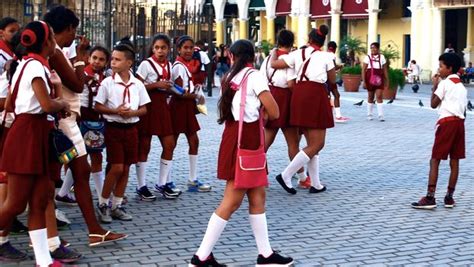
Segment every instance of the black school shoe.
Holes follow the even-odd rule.
[[[202,261],[201,261],[197,255],[195,255],[192,257],[190,266],[205,267],[225,267],[226,265],[218,263],[214,257],[212,253],[211,253],[206,260]]]
[[[285,257],[281,255],[276,251],[274,251],[269,257],[265,258],[263,255],[259,254],[257,260],[257,266],[270,266],[268,265],[275,266],[292,266],[293,262],[294,262],[292,258],[290,257]]]
[[[281,174],[280,174],[276,176],[276,179],[278,183],[282,186],[285,191],[289,193],[294,195],[295,194],[297,193],[296,189],[292,188],[289,188],[285,183],[283,179]]]

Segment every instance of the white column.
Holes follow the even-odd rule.
[[[226,2],[226,0],[212,0],[212,4],[213,4],[215,10],[216,28],[216,45],[217,47],[225,42],[224,38],[225,34],[225,27],[224,10]]]
[[[277,0],[265,0],[264,3],[265,3],[266,15],[266,23],[267,27],[266,32],[266,39],[269,43],[273,45],[275,42],[276,44],[275,28],[276,8]]]
[[[381,10],[379,8],[379,0],[369,0],[368,3],[368,10],[365,11],[367,11],[369,16],[368,25],[368,47],[372,42],[377,42],[378,28],[378,14]]]
[[[419,42],[418,45],[420,50],[419,57],[415,59],[422,69],[431,69],[432,65],[432,49],[433,35],[432,37],[433,30],[441,30],[440,28],[434,29],[435,27],[432,20],[432,8],[433,10],[432,0],[422,0],[422,14],[420,23],[423,25],[421,29]]]
[[[297,47],[300,47],[306,44],[307,44],[308,40],[309,28],[309,21],[310,13],[309,15],[310,5],[310,1],[308,0],[301,0],[297,2],[299,3],[300,11],[298,17],[298,32]]]
[[[408,60],[414,59],[418,61],[419,62],[420,51],[421,49],[419,40],[420,38],[421,32],[420,34],[422,18],[421,15],[422,15],[421,8],[419,1],[420,0],[411,0],[410,6],[409,9],[410,9],[412,14],[411,19],[411,28],[410,39],[411,37],[410,44],[411,44],[410,49],[410,54],[411,58]]]
[[[432,13],[432,25],[433,23],[432,31],[432,45],[431,50],[432,48],[431,64],[430,68],[432,72],[432,74],[436,73],[439,65],[438,61],[439,55],[443,54],[444,36],[444,13],[445,11],[438,8],[433,8]]]
[[[330,38],[331,41],[335,41],[338,45],[339,47],[340,41],[340,26],[341,14],[342,14],[341,10],[342,4],[342,0],[330,0],[331,8],[331,13],[330,11],[331,17]],[[339,59],[339,53],[335,53],[337,54],[338,61]]]
[[[248,12],[250,1],[251,0],[239,0],[237,2],[239,13],[239,34],[240,32],[239,38],[242,39],[248,39]]]
[[[469,6],[468,11],[467,24],[466,47],[463,52],[464,52],[464,57],[466,65],[466,67],[469,62],[474,62],[474,8]]]

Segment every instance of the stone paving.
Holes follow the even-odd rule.
[[[446,190],[450,164],[442,161],[438,186],[438,208],[432,211],[414,210],[409,205],[425,194],[430,155],[434,137],[434,127],[437,117],[436,111],[429,108],[429,86],[424,84],[418,94],[412,93],[408,85],[392,104],[384,105],[386,122],[366,121],[366,105],[358,107],[352,104],[366,98],[366,92],[350,93],[342,92],[342,113],[352,119],[346,124],[338,124],[327,132],[326,146],[321,153],[321,180],[329,189],[321,194],[311,194],[301,189],[293,197],[282,190],[273,178],[288,164],[285,140],[280,134],[268,154],[270,186],[267,195],[267,214],[272,247],[294,257],[297,266],[332,265],[410,265],[474,265],[474,142],[473,137],[474,127],[473,112],[469,112],[466,121],[467,159],[461,161],[460,176],[455,194],[457,205],[454,209],[445,209],[441,203]],[[224,183],[215,179],[218,147],[223,127],[216,123],[217,90],[208,100],[209,116],[199,116],[202,129],[199,133],[200,139],[199,178],[209,181],[214,187],[211,193],[194,193],[184,192],[178,200],[158,200],[152,203],[142,202],[135,198],[135,173],[133,167],[127,193],[130,201],[126,208],[135,218],[130,222],[115,222],[105,227],[127,233],[131,236],[122,242],[92,249],[87,246],[86,228],[77,208],[60,207],[73,222],[69,229],[60,232],[61,236],[72,243],[72,247],[85,255],[77,266],[123,266],[186,265],[200,244],[210,216],[222,197]],[[242,266],[256,264],[257,251],[248,219],[248,204],[245,200],[240,210],[234,214],[214,250],[215,257],[223,263]],[[188,171],[187,143],[182,136],[177,147],[172,175],[178,185],[185,187]],[[158,142],[154,140],[148,172],[149,187],[158,175],[158,166],[161,149]],[[14,245],[34,254],[27,246],[27,236],[16,236],[11,239]],[[469,89],[469,98],[474,101],[474,87]],[[31,259],[20,266],[30,266],[35,263]],[[425,106],[417,106],[420,98]],[[15,265],[0,263],[6,267]]]

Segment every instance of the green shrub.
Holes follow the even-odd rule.
[[[362,71],[362,69],[360,65],[355,65],[357,66],[350,66],[342,68],[341,73],[342,74],[346,74],[361,75]]]
[[[389,68],[388,73],[389,85],[389,89],[393,90],[397,90],[398,86],[400,89],[402,91],[405,85],[405,76],[402,70],[400,69],[395,69]]]

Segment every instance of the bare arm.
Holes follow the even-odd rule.
[[[366,88],[367,88],[366,82],[365,79],[365,73],[367,69],[367,64],[363,63],[362,65],[361,80],[362,78],[363,87]]]
[[[389,83],[388,68],[387,64],[385,64],[383,65],[384,71],[384,84],[385,88],[388,88],[389,87]]]
[[[289,67],[285,61],[281,59],[278,59],[276,55],[276,51],[275,49],[270,52],[270,66],[274,69],[282,69],[289,68]]]
[[[110,108],[100,103],[96,102],[95,101],[94,109],[98,112],[102,114],[115,115],[117,115],[119,112],[120,107],[122,107],[122,105],[118,108],[116,109]]]
[[[6,98],[0,98],[0,111],[3,111],[5,106],[6,100]]]
[[[137,78],[145,84],[145,87],[147,91],[153,91],[159,89],[166,89],[168,92],[172,85],[172,82],[170,81],[158,81],[154,83],[146,84],[145,83],[145,78],[144,80],[141,76],[137,75]]]
[[[49,61],[51,68],[55,70],[61,78],[63,85],[72,91],[80,94],[83,90],[84,82],[84,66],[78,66],[75,70],[69,65],[68,61],[65,57],[61,50],[56,49],[54,55],[50,57]]]
[[[433,109],[437,108],[440,104],[441,103],[441,99],[435,94],[436,89],[437,90],[439,82],[439,77],[436,73],[432,79],[433,85],[432,89],[431,102],[430,104]]]
[[[271,94],[270,91],[264,91],[258,95],[258,97],[264,107],[267,114],[269,120],[273,120],[278,119],[280,115],[278,106],[275,100]]]
[[[327,71],[327,80],[330,85],[332,85],[336,83],[336,72],[335,68],[330,69],[332,70]]]

